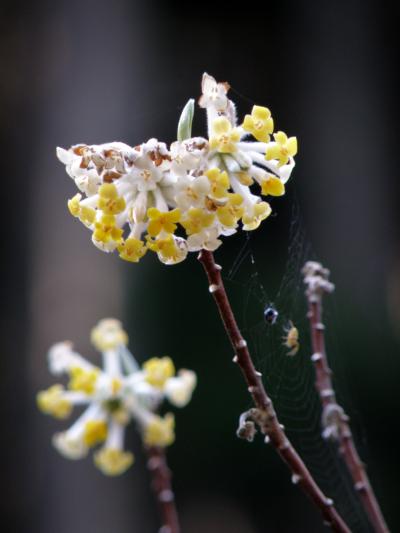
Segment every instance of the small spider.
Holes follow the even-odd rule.
[[[270,306],[264,310],[264,318],[267,324],[272,325],[275,323],[278,317],[278,312],[274,307]]]
[[[296,355],[298,351],[300,346],[299,341],[299,334],[298,330],[294,325],[292,321],[289,321],[289,324],[287,328],[285,328],[285,336],[282,337],[284,342],[283,343],[289,350],[287,353],[288,356],[292,356]]]

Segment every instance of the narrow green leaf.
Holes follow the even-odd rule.
[[[189,99],[182,111],[179,121],[178,125],[177,136],[178,141],[182,141],[191,137],[192,124],[194,113],[194,99]]]

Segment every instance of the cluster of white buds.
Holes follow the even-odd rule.
[[[255,230],[271,213],[271,207],[261,196],[282,196],[294,165],[294,157],[297,152],[297,141],[295,137],[288,138],[282,131],[274,132],[274,122],[267,107],[255,106],[238,126],[234,104],[227,96],[229,87],[227,83],[217,83],[213,77],[204,73],[199,104],[207,113],[209,139],[191,136],[191,124],[193,116],[193,100],[189,101],[182,114],[178,129],[178,140],[168,148],[166,144],[153,139],[134,147],[118,142],[96,145],[78,144],[67,150],[58,147],[57,154],[81,192],[68,201],[69,211],[91,230],[93,243],[103,251],[110,252],[117,250],[121,258],[133,262],[139,261],[148,250],[155,252],[164,264],[174,264],[184,260],[189,252],[204,249],[213,251],[221,245],[220,236],[229,236],[236,232],[240,224],[245,231]]]
[[[321,263],[314,261],[307,261],[301,270],[304,277],[304,282],[307,288],[305,292],[310,302],[316,302],[320,301],[324,293],[331,293],[335,290],[335,285],[329,281],[330,271],[326,268],[323,267]]]
[[[164,447],[170,445],[174,440],[174,417],[171,412],[162,417],[157,414],[158,407],[165,398],[176,407],[183,407],[189,402],[196,384],[196,374],[189,370],[180,370],[176,376],[173,361],[168,357],[150,359],[140,367],[127,347],[127,336],[119,321],[112,319],[103,319],[92,331],[91,340],[95,347],[103,354],[103,368],[97,367],[75,352],[71,343],[64,342],[54,345],[49,352],[49,370],[56,375],[66,374],[69,378],[66,388],[60,384],[55,384],[47,390],[39,392],[37,399],[39,408],[45,413],[60,419],[69,418],[74,405],[87,406],[81,415],[68,430],[54,435],[53,440],[54,445],[66,458],[77,459],[85,457],[93,446],[102,445],[94,454],[94,463],[106,475],[117,475],[123,473],[132,463],[134,458],[132,453],[124,450],[124,437],[126,425],[132,420],[136,422],[145,445]]]

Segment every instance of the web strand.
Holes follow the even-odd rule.
[[[338,457],[336,449],[325,442],[321,436],[321,409],[314,385],[314,376],[310,358],[312,352],[308,333],[307,310],[301,269],[306,260],[313,259],[312,248],[307,238],[297,202],[295,200],[287,230],[288,242],[286,266],[275,290],[265,283],[270,274],[270,269],[256,245],[256,240],[247,235],[229,271],[228,281],[241,292],[243,304],[243,324],[250,347],[276,408],[278,415],[288,434],[323,490],[332,495],[339,509],[354,532],[362,532],[371,531],[361,506],[352,488],[352,483],[342,463]],[[300,349],[296,355],[288,356],[288,349],[283,343],[284,332],[290,321],[300,330]],[[279,314],[275,324],[269,326],[264,319],[264,309],[272,304]],[[330,324],[330,330],[334,329],[334,324]]]

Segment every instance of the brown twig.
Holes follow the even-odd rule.
[[[291,444],[278,420],[271,400],[266,392],[261,379],[261,374],[257,372],[252,361],[246,342],[242,336],[237,324],[225,290],[220,271],[221,267],[215,263],[214,257],[211,251],[202,250],[198,258],[203,266],[209,280],[209,291],[213,296],[235,353],[234,362],[238,364],[247,384],[248,389],[254,401],[255,407],[244,415],[243,426],[243,437],[251,440],[254,435],[254,426],[248,423],[247,419],[258,425],[260,431],[266,435],[266,442],[270,442],[292,473],[292,482],[297,483],[319,509],[323,516],[326,523],[336,532],[351,532],[348,527],[335,509],[333,501],[325,496],[316,483],[305,465]],[[241,433],[241,427],[237,432]]]
[[[145,448],[148,457],[147,466],[152,478],[152,487],[155,494],[162,522],[162,526],[158,533],[179,533],[180,529],[178,516],[175,504],[174,494],[171,483],[171,473],[167,465],[165,452],[165,448],[152,446]]]
[[[352,478],[354,487],[360,498],[364,508],[375,531],[379,533],[385,533],[389,531],[370,483],[364,466],[357,452],[349,424],[349,419],[342,408],[337,402],[331,377],[332,372],[328,364],[326,353],[324,327],[322,320],[322,297],[325,292],[333,292],[334,286],[329,280],[329,270],[323,268],[320,263],[310,261],[303,266],[304,281],[307,287],[306,294],[308,302],[308,316],[310,323],[313,354],[311,358],[315,369],[315,385],[320,397],[322,409],[323,438],[331,439],[338,442],[340,452]]]

